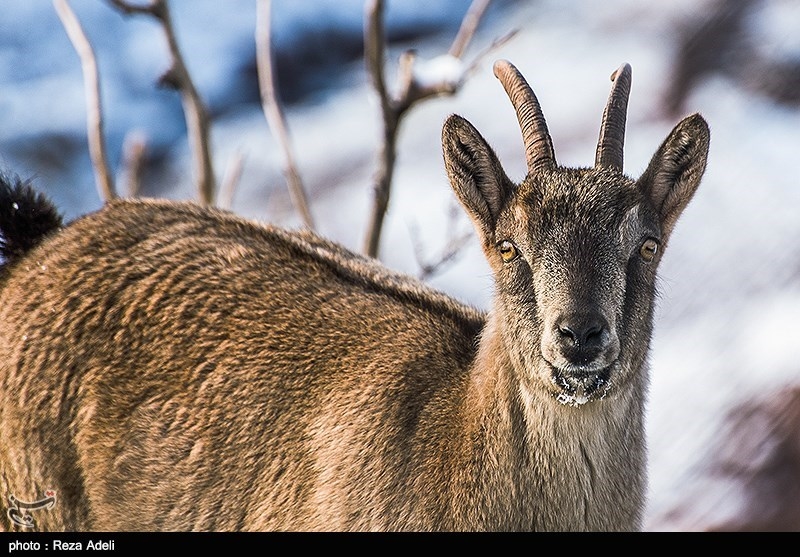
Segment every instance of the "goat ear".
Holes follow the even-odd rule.
[[[672,131],[653,157],[647,169],[638,182],[643,191],[647,194],[658,211],[661,220],[662,232],[664,239],[669,236],[678,218],[693,196],[705,171],[710,139],[710,132],[707,122],[698,114],[694,114],[681,121]]]
[[[451,115],[444,123],[442,134],[443,151],[446,170],[453,189],[462,204],[485,239],[489,239],[494,229],[498,215],[513,190],[514,186],[505,173],[495,153],[478,131],[465,119],[457,115]]]

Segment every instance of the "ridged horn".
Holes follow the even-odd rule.
[[[556,164],[553,146],[538,100],[525,79],[513,64],[505,60],[497,60],[494,65],[494,73],[503,86],[512,103],[517,115],[523,138],[526,155],[526,161],[529,174],[538,172],[542,170],[554,168]]]
[[[614,169],[623,172],[624,148],[624,140],[628,99],[630,91],[632,71],[630,64],[624,63],[610,76],[613,83],[611,91],[604,111],[596,153],[595,166]]]

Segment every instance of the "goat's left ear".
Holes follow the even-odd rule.
[[[651,200],[659,214],[664,241],[669,236],[678,218],[693,196],[705,171],[710,140],[710,132],[707,122],[698,114],[694,114],[681,121],[672,131],[653,157],[645,172],[638,181],[639,187]]]

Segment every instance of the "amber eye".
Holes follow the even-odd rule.
[[[506,240],[499,243],[498,247],[501,257],[504,262],[510,262],[518,257],[518,251],[516,247],[512,242]]]
[[[655,239],[649,238],[644,241],[640,248],[640,255],[642,259],[646,262],[652,262],[655,258],[659,247],[659,243]]]

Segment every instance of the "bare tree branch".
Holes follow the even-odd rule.
[[[383,0],[367,0],[365,8],[364,50],[365,60],[368,75],[377,93],[384,112],[391,112],[391,102],[384,74],[384,66],[385,36],[383,22],[384,5]]]
[[[103,128],[103,118],[98,67],[92,47],[77,18],[66,0],[54,0],[54,7],[81,61],[87,104],[87,133],[90,153],[95,173],[98,191],[102,200],[106,202],[116,197],[114,182],[109,167],[105,144]]]
[[[314,224],[305,190],[295,162],[287,125],[278,96],[274,68],[274,59],[271,41],[271,0],[258,0],[256,20],[257,71],[260,90],[262,107],[269,126],[275,135],[282,149],[284,161],[283,172],[286,178],[293,203],[307,228],[314,230]]]
[[[371,257],[377,257],[384,218],[388,207],[392,178],[396,157],[396,139],[400,114],[396,109],[386,87],[384,68],[385,37],[383,23],[384,4],[382,0],[368,0],[366,4],[364,44],[366,67],[373,86],[378,94],[383,122],[383,136],[380,150],[378,167],[374,181],[373,204],[365,239],[364,252]]]
[[[126,15],[135,14],[146,14],[155,18],[160,22],[167,41],[172,63],[160,80],[164,84],[173,87],[180,93],[183,105],[194,166],[194,173],[201,203],[207,205],[212,205],[215,197],[216,183],[210,151],[210,118],[206,107],[199,95],[185,63],[177,42],[168,7],[167,0],[151,0],[146,4],[133,4],[124,0],[108,0]]]
[[[364,47],[366,68],[380,102],[383,124],[383,134],[376,174],[374,178],[374,189],[373,204],[364,243],[364,253],[377,258],[383,224],[389,201],[396,157],[396,143],[399,125],[405,113],[418,102],[436,96],[456,93],[466,77],[465,65],[461,59],[475,33],[480,21],[491,0],[473,0],[448,53],[430,61],[429,75],[425,75],[416,62],[416,54],[412,51],[405,52],[399,61],[398,76],[398,93],[392,97],[387,89],[385,77],[385,37],[383,21],[384,5],[383,0],[367,0],[365,7]]]

